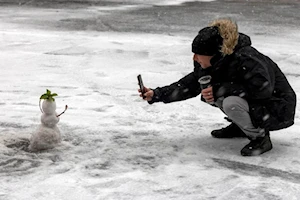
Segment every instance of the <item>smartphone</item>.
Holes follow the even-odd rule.
[[[143,83],[141,75],[139,74],[137,77],[139,86],[142,94],[146,93],[145,92],[145,89]]]

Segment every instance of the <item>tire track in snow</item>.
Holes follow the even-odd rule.
[[[257,165],[234,161],[226,159],[216,158],[212,158],[212,160],[222,167],[224,167],[239,173],[252,176],[273,177],[277,177],[281,179],[285,180],[299,184],[300,182],[300,174],[298,173],[291,172],[278,169],[261,166]]]

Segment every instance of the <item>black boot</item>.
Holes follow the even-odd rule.
[[[236,124],[232,123],[230,125],[224,128],[219,129],[217,130],[213,130],[211,133],[212,136],[216,138],[227,138],[242,137],[246,137],[246,135],[244,133]]]
[[[241,155],[246,156],[256,156],[268,151],[272,149],[272,145],[269,134],[268,132],[264,137],[258,137],[255,139],[250,141],[250,143],[245,146],[241,151]]]

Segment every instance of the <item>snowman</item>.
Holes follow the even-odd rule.
[[[42,113],[41,119],[41,123],[36,131],[31,135],[29,149],[31,151],[37,151],[49,149],[53,148],[61,142],[61,135],[59,130],[57,126],[57,124],[59,121],[59,116],[63,114],[67,109],[67,104],[65,108],[65,109],[61,114],[57,115],[56,110],[56,103],[54,97],[58,95],[55,93],[51,94],[51,91],[47,89],[47,92],[40,97],[40,104],[39,102],[40,109]],[[43,100],[42,105],[41,107],[41,100]]]

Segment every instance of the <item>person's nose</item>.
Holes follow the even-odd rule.
[[[197,58],[195,53],[193,56],[193,61],[197,61]]]

